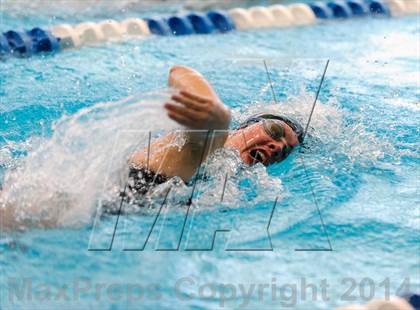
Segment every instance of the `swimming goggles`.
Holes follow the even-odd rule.
[[[265,120],[262,120],[264,130],[272,139],[278,142],[284,141],[286,136],[285,137],[285,132],[284,123],[277,120],[267,119],[263,119]],[[286,143],[283,147],[280,152],[275,155],[273,159],[277,162],[284,160],[293,150],[293,147],[289,145]]]

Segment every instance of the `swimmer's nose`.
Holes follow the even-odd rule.
[[[283,143],[273,144],[275,143],[271,143],[267,146],[269,146],[270,158],[276,159],[282,156],[282,152],[284,145]]]
[[[271,152],[276,152],[281,151],[284,146],[284,144],[283,143],[279,143],[277,144],[271,143],[270,145],[269,143],[269,148]]]

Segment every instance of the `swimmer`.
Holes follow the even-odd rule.
[[[236,150],[244,163],[250,165],[261,163],[267,166],[284,160],[303,139],[303,128],[295,121],[285,116],[270,114],[259,114],[250,118],[235,130],[228,134],[231,121],[231,114],[229,110],[222,102],[208,81],[198,72],[189,67],[181,66],[175,66],[169,72],[169,86],[178,90],[164,106],[168,117],[186,128],[185,135],[185,142],[181,147],[172,143],[176,138],[176,134],[172,133],[153,141],[148,148],[134,153],[129,160],[130,168],[129,178],[133,180],[129,188],[132,192],[142,195],[148,192],[151,187],[165,182],[171,178],[177,176],[187,183],[194,176],[202,162],[219,148],[231,148]]]
[[[222,102],[210,84],[199,72],[184,66],[175,66],[170,70],[169,79],[169,86],[177,90],[169,102],[165,103],[164,107],[168,116],[177,123],[187,128],[184,135],[185,143],[181,146],[173,142],[177,139],[177,133],[171,133],[152,142],[150,146],[131,155],[129,159],[130,170],[129,175],[128,190],[135,196],[142,196],[156,185],[164,183],[175,176],[180,177],[186,184],[194,176],[202,163],[218,149],[223,148],[235,149],[245,164],[250,165],[261,163],[267,166],[284,160],[303,139],[303,128],[295,121],[285,116],[270,114],[258,114],[250,118],[233,131],[228,132],[231,122],[231,112]],[[35,221],[19,221],[14,207],[2,204],[2,195],[0,191],[0,230],[33,227],[53,227],[58,225],[58,218],[52,214],[50,219],[43,216],[35,216]],[[104,212],[115,213],[112,206]],[[32,210],[35,215],[36,210]]]

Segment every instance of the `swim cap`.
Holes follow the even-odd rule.
[[[272,114],[264,113],[260,113],[262,114],[257,114],[252,116],[246,120],[246,121],[239,125],[236,129],[242,129],[260,121],[265,120],[278,120],[282,121],[292,128],[292,129],[296,134],[298,138],[299,143],[302,143],[304,139],[304,130],[303,128],[295,119],[281,115]]]

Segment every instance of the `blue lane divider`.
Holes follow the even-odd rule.
[[[329,7],[323,2],[316,2],[309,5],[312,10],[317,18],[322,19],[330,19],[334,17],[334,15],[330,7]]]
[[[26,33],[32,38],[33,50],[35,53],[44,52],[53,52],[59,50],[59,43],[57,38],[52,35],[49,31],[46,31],[40,28],[34,28]]]
[[[376,15],[384,15],[389,16],[390,14],[389,8],[381,1],[379,0],[367,0],[369,10],[371,14]]]
[[[151,33],[158,35],[165,36],[171,35],[173,33],[172,32],[166,21],[164,19],[156,18],[155,18],[146,19],[146,20]]]
[[[162,19],[156,18],[146,19],[151,33],[165,36],[173,34],[174,35],[208,34],[216,31],[223,33],[231,31],[235,29],[235,25],[227,13],[222,11],[211,11],[206,14],[208,15],[198,14],[192,14],[185,16],[173,16],[166,19]]]
[[[187,16],[187,17],[191,23],[196,34],[209,34],[215,31],[215,28],[211,20],[205,15],[203,14],[193,13],[188,15]]]
[[[332,10],[334,18],[349,18],[352,14],[350,9],[344,1],[334,1],[336,2],[331,2],[327,3],[327,6]]]
[[[173,34],[178,36],[181,35],[190,35],[194,33],[193,25],[192,25],[190,21],[187,17],[174,16],[169,18],[167,22]]]
[[[209,11],[206,16],[210,19],[217,30],[223,33],[231,31],[235,29],[235,26],[229,15],[225,12],[221,11]]]
[[[51,32],[44,30],[40,28],[34,28],[31,30],[23,32],[15,31],[9,31],[5,33],[0,36],[0,49],[4,54],[5,52],[23,56],[30,56],[33,54],[44,52],[53,52],[59,50],[59,39],[52,35]]]
[[[353,16],[363,16],[369,13],[369,10],[367,6],[364,2],[357,0],[350,0],[346,2],[351,11]]]
[[[20,55],[30,56],[33,52],[33,45],[31,37],[26,33],[25,32],[9,31],[5,33],[4,34],[9,44],[11,53],[13,54]]]

